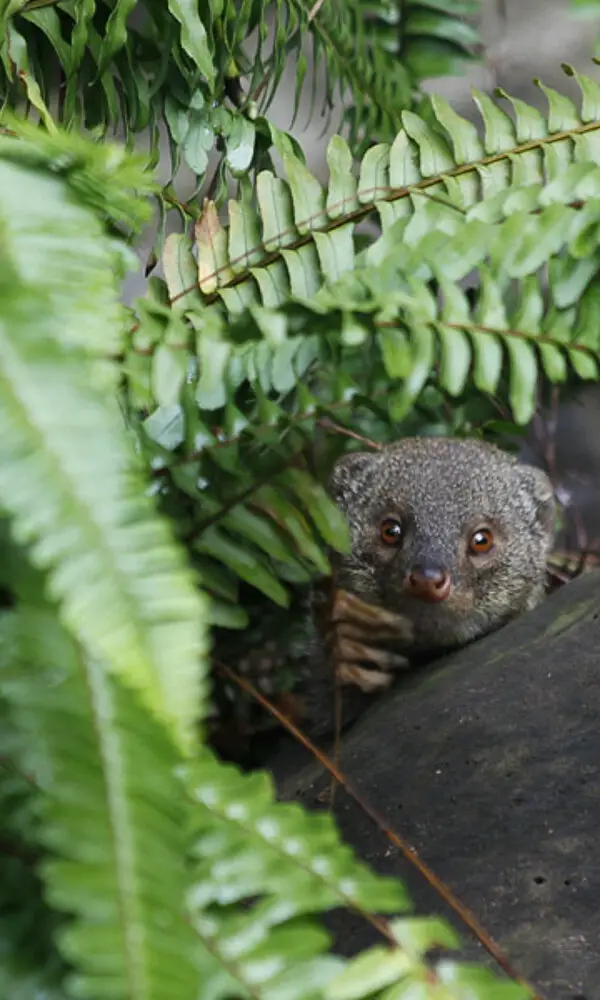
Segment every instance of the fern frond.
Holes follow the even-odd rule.
[[[200,707],[202,636],[202,605],[166,525],[156,519],[152,502],[143,495],[144,480],[126,435],[116,398],[118,367],[105,359],[119,350],[119,311],[114,271],[120,271],[119,259],[98,218],[77,202],[77,192],[84,187],[81,197],[99,201],[87,171],[79,173],[80,185],[52,176],[52,162],[41,140],[36,156],[46,167],[34,169],[16,164],[21,140],[3,139],[0,145],[0,227],[2,234],[0,289],[3,305],[0,321],[0,419],[5,429],[0,442],[0,501],[11,516],[16,537],[29,546],[34,563],[50,572],[49,584],[68,626],[91,653],[108,661],[110,669],[140,690],[155,709],[189,745]],[[107,154],[91,147],[101,165]]]
[[[16,735],[12,745],[15,762],[38,786],[40,823],[35,836],[48,853],[39,867],[50,905],[67,916],[54,933],[61,952],[72,969],[65,982],[69,992],[101,998],[227,997],[305,1000],[348,995],[343,960],[326,954],[330,937],[317,923],[314,916],[338,906],[352,907],[368,918],[409,908],[404,888],[395,880],[371,873],[341,842],[331,814],[311,815],[298,806],[278,803],[267,775],[245,775],[202,752],[198,760],[175,773],[179,758],[165,731],[131,693],[74,644],[50,609],[41,603],[20,605],[0,621],[0,674]],[[449,1000],[459,1000],[464,982],[455,991],[449,966],[444,980],[427,965],[425,955],[432,945],[452,948],[456,940],[445,924],[409,920],[398,926],[397,949],[388,949],[378,975],[363,964],[352,994],[359,998],[395,981],[429,984],[424,996],[433,1000],[438,979],[446,983]],[[185,862],[190,834],[194,841],[193,869]],[[187,872],[193,881],[186,896]]]
[[[525,1000],[532,995],[526,987],[514,981],[500,980],[489,970],[476,966],[442,960],[432,967],[425,964],[424,959],[428,951],[439,948],[455,948],[459,944],[451,928],[438,919],[405,918],[391,922],[390,929],[401,947],[397,949],[378,946],[366,950],[349,963],[345,969],[328,984],[325,993],[325,1000],[356,1000],[376,996],[382,1000],[413,995],[427,997],[448,996],[482,998],[487,996],[496,1000]]]
[[[315,914],[339,907],[351,907],[367,918],[408,909],[408,899],[396,881],[374,874],[356,860],[349,848],[340,844],[334,820],[329,813],[309,814],[298,805],[276,803],[271,778],[265,774],[242,775],[237,769],[217,763],[205,753],[188,771],[188,783],[198,807],[195,817],[198,828],[195,850],[197,862],[196,880],[189,897],[192,924],[214,958],[216,996],[256,996],[263,1000],[356,997],[379,996],[379,990],[401,980],[406,989],[422,983],[425,997],[436,996],[438,977],[425,958],[432,946],[456,948],[457,940],[444,922],[406,919],[396,925],[398,947],[381,948],[349,965],[323,953],[329,944],[329,936],[310,919]],[[450,996],[455,996],[448,969],[446,976]],[[526,995],[521,988],[514,993],[515,1000]]]
[[[405,127],[391,146],[377,145],[363,157],[358,182],[352,175],[352,158],[342,139],[335,137],[329,147],[330,181],[326,193],[293,154],[291,146],[280,140],[287,181],[264,172],[259,177],[256,206],[245,200],[230,203],[230,226],[223,227],[210,203],[197,227],[197,263],[185,238],[174,237],[165,252],[165,272],[174,308],[199,330],[199,345],[211,343],[212,359],[200,357],[201,378],[211,385],[225,367],[231,347],[219,342],[219,319],[211,315],[213,306],[226,309],[231,319],[252,314],[253,330],[246,337],[264,337],[263,352],[276,347],[277,367],[291,359],[279,387],[294,375],[290,368],[294,348],[285,338],[283,324],[278,327],[265,311],[293,299],[313,303],[313,310],[324,315],[331,304],[342,307],[327,292],[352,271],[359,276],[346,280],[346,311],[353,312],[363,305],[359,286],[365,266],[382,267],[387,259],[395,271],[432,276],[455,282],[490,256],[497,280],[522,279],[551,262],[550,280],[557,309],[571,306],[593,275],[596,203],[600,190],[596,153],[600,135],[600,85],[577,74],[584,98],[580,113],[568,99],[545,87],[551,110],[547,121],[535,110],[515,100],[516,125],[491,99],[477,95],[487,128],[483,146],[474,127],[436,96],[431,99],[436,129],[410,113],[404,115]],[[354,230],[357,223],[375,210],[379,215],[383,235],[366,251],[356,252]],[[216,390],[210,402],[217,409],[223,396]],[[215,330],[209,337],[209,315]],[[389,292],[382,279],[382,297]]]
[[[442,76],[461,73],[466,63],[472,61],[482,42],[477,30],[466,18],[474,18],[481,6],[473,0],[393,0],[360,0],[369,35],[375,45],[380,46],[400,60],[409,70],[415,82]]]
[[[377,144],[361,160],[358,179],[353,174],[351,153],[339,135],[333,138],[328,151],[330,178],[326,192],[296,156],[283,135],[276,140],[287,177],[283,180],[264,170],[258,177],[256,203],[243,199],[229,204],[229,224],[224,228],[209,203],[197,228],[198,277],[192,286],[172,287],[171,298],[178,301],[187,293],[194,299],[196,282],[206,305],[218,296],[234,315],[253,303],[275,306],[290,297],[310,298],[321,285],[356,267],[354,231],[358,223],[376,212],[384,232],[398,219],[413,217],[412,232],[433,233],[441,226],[456,226],[461,217],[493,220],[521,211],[536,211],[547,197],[566,205],[572,199],[594,198],[595,188],[583,186],[583,174],[596,163],[600,134],[600,85],[573,70],[584,97],[580,112],[570,100],[544,86],[549,103],[549,117],[513,98],[517,124],[485,94],[474,93],[486,127],[483,143],[473,124],[462,118],[439,96],[431,97],[431,125],[411,112],[402,113],[404,127],[391,145]],[[572,164],[578,167],[564,179],[564,170]]]
[[[345,545],[341,531],[327,531],[326,499],[297,491],[287,471],[296,464],[315,482],[305,456],[319,420],[333,410],[343,418],[367,406],[380,414],[382,426],[397,430],[426,389],[438,386],[461,406],[467,387],[508,398],[516,421],[524,424],[533,413],[540,374],[557,384],[572,378],[597,379],[600,345],[595,316],[598,289],[596,254],[599,238],[600,175],[595,154],[600,137],[600,85],[578,75],[583,97],[581,109],[548,88],[549,118],[515,100],[516,123],[485,95],[477,95],[487,128],[484,140],[442,100],[432,97],[430,124],[408,112],[394,144],[374,146],[364,157],[355,177],[349,147],[337,136],[329,146],[330,181],[324,191],[281,136],[277,138],[287,178],[260,173],[255,203],[245,196],[230,203],[229,225],[224,226],[210,202],[196,228],[195,246],[187,236],[170,236],[163,255],[167,288],[154,282],[152,296],[140,306],[140,321],[129,342],[125,364],[132,407],[144,414],[143,440],[165,497],[177,509],[182,492],[191,506],[186,536],[203,579],[220,580],[213,588],[213,621],[242,625],[237,578],[285,606],[290,586],[327,569],[325,547]],[[376,211],[382,232],[366,249],[358,249],[356,224]],[[474,273],[479,283],[475,301],[458,285]],[[280,499],[297,508],[302,521],[289,520]]]
[[[114,4],[96,0],[84,0],[73,5],[40,6],[25,2],[3,6],[0,18],[3,57],[0,66],[0,93],[3,102],[15,108],[21,94],[26,93],[30,100],[34,89],[47,96],[56,85],[56,70],[60,71],[65,84],[64,97],[60,105],[61,122],[67,126],[97,130],[101,135],[121,125],[127,134],[154,127],[164,100],[181,88],[168,69],[165,53],[173,62],[190,92],[202,81],[207,95],[217,83],[210,29],[193,5],[176,0],[162,6],[145,5],[146,17],[136,24],[127,22],[133,7],[132,0],[119,0]]]
[[[321,5],[316,14],[311,16],[315,5],[309,0],[294,0],[288,5],[278,4],[280,18],[286,5],[295,15],[294,31],[299,45],[309,30],[314,40],[314,74],[324,63],[326,80],[325,108],[333,108],[337,90],[340,102],[347,103],[351,98],[352,112],[348,119],[350,124],[350,141],[353,146],[366,137],[371,141],[375,136],[384,141],[394,135],[401,123],[400,114],[402,110],[411,106],[413,99],[413,82],[404,62],[374,43],[360,0],[332,0]]]
[[[0,160],[33,169],[39,169],[62,178],[74,194],[78,203],[84,206],[115,227],[122,227],[132,234],[138,233],[151,214],[150,196],[159,189],[148,167],[147,159],[140,155],[132,154],[116,143],[94,144],[81,135],[55,130],[47,132],[28,121],[3,111],[2,119],[8,134],[0,134]]]
[[[18,610],[5,615],[0,627],[2,686],[18,738],[14,758],[20,769],[31,775],[41,793],[39,841],[49,853],[40,868],[49,902],[60,913],[75,914],[78,920],[65,922],[56,935],[63,956],[77,971],[72,988],[98,998],[193,997],[196,991],[195,939],[184,918],[186,815],[182,787],[172,771],[179,759],[164,729],[138,705],[134,694],[109,677],[102,667],[76,647],[49,608],[20,605]]]

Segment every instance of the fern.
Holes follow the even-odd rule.
[[[206,668],[201,658],[203,608],[165,524],[153,510],[118,409],[114,354],[120,342],[114,292],[115,246],[103,227],[111,208],[111,184],[136,182],[127,160],[114,172],[115,156],[56,131],[38,142],[29,128],[23,138],[0,142],[0,223],[3,229],[0,413],[6,432],[0,453],[0,495],[10,532],[3,536],[2,582],[10,588],[10,606],[0,615],[0,675],[2,719],[0,789],[3,833],[20,851],[16,870],[4,851],[0,920],[0,981],[10,994],[147,1000],[157,997],[293,997],[303,1000],[381,995],[393,985],[432,996],[489,995],[497,980],[477,986],[477,973],[455,964],[430,965],[426,956],[433,946],[453,947],[456,939],[443,923],[408,919],[387,925],[379,915],[408,909],[403,886],[369,872],[340,841],[333,820],[276,803],[270,780],[222,765],[190,737],[203,703],[197,697]],[[270,466],[263,499],[277,509],[277,487],[307,509],[323,540],[339,544],[345,530],[341,518],[307,470],[288,466],[277,474]],[[389,946],[351,964],[327,954],[330,941],[317,920],[322,912],[341,905],[355,908],[383,932]],[[233,503],[229,528],[255,536],[272,549],[273,534]],[[115,213],[133,219],[121,190],[116,193]],[[507,996],[524,997],[524,989],[509,984]],[[169,686],[163,683],[168,656]]]
[[[86,0],[77,3],[41,4],[34,0],[5,4],[0,15],[0,97],[4,103],[36,111],[51,128],[50,108],[59,83],[58,119],[69,128],[89,128],[101,137],[121,127],[128,138],[147,130],[154,155],[158,156],[161,121],[167,123],[172,143],[172,173],[176,175],[182,157],[202,181],[211,151],[224,146],[219,173],[229,170],[236,176],[261,159],[270,143],[271,125],[257,116],[258,107],[267,108],[290,56],[296,59],[296,109],[304,88],[308,65],[302,42],[310,34],[314,46],[313,97],[318,72],[324,67],[326,84],[323,110],[330,110],[337,95],[351,99],[350,140],[353,145],[375,136],[388,140],[400,127],[400,110],[413,106],[417,83],[425,76],[448,71],[448,58],[440,58],[440,46],[464,59],[467,27],[460,18],[461,7],[446,16],[427,5],[414,8],[406,21],[408,36],[415,33],[409,53],[403,44],[393,53],[373,25],[363,0],[330,0],[316,10],[311,0],[205,5],[200,11],[184,0],[174,0],[164,5]],[[163,208],[179,204],[170,183],[165,186]],[[248,36],[255,34],[258,42],[248,51]],[[273,31],[268,30],[269,15],[274,14]],[[232,108],[224,106],[225,97],[231,98]],[[384,19],[389,5],[381,4]],[[182,210],[194,214],[193,205]]]
[[[373,42],[369,22],[365,17],[360,0],[349,2],[337,0],[317,6],[309,0],[294,0],[289,4],[278,2],[275,7],[274,42],[269,57],[262,59],[262,45],[258,51],[258,58],[253,67],[251,93],[260,85],[262,80],[268,80],[261,106],[266,109],[281,77],[289,51],[296,51],[296,108],[302,93],[307,64],[301,46],[308,33],[312,34],[314,63],[312,73],[316,74],[323,63],[326,83],[322,112],[334,108],[336,96],[345,101],[351,94],[350,140],[353,145],[365,137],[379,136],[384,139],[394,134],[400,124],[399,116],[402,109],[411,106],[413,99],[413,81],[404,63]]]
[[[292,296],[306,299],[321,286],[324,274],[329,282],[355,267],[356,257],[352,236],[355,225],[377,210],[384,233],[396,220],[415,218],[407,233],[411,243],[423,236],[478,219],[492,224],[517,212],[533,212],[550,203],[566,204],[583,193],[584,201],[595,196],[592,177],[600,114],[600,85],[575,72],[584,96],[580,113],[570,100],[545,87],[551,109],[547,120],[536,110],[515,99],[516,123],[484,94],[475,93],[487,129],[483,143],[473,125],[459,116],[438,96],[431,97],[431,125],[408,111],[403,114],[404,127],[391,146],[379,143],[363,157],[358,182],[352,175],[352,158],[342,138],[334,137],[329,146],[330,181],[326,193],[298,159],[285,135],[277,139],[288,180],[283,180],[266,171],[258,177],[256,205],[245,199],[230,203],[230,225],[224,230],[209,204],[197,229],[199,289],[210,304],[217,291],[232,314],[254,303],[274,306]],[[194,269],[183,248],[165,251],[165,268],[173,276],[171,297],[178,302]],[[574,163],[579,167],[563,179],[564,168]],[[178,269],[184,283],[176,288]],[[588,172],[590,185],[586,190],[583,179]],[[194,282],[188,293],[193,296]]]
[[[170,996],[192,996],[196,973],[193,961],[194,938],[183,921],[185,814],[177,781],[170,773],[177,757],[157,724],[136,706],[133,696],[109,678],[103,668],[78,652],[49,611],[24,606],[3,621],[3,688],[11,706],[11,716],[22,740],[16,760],[20,768],[34,775],[44,797],[40,841],[59,858],[46,860],[41,872],[48,885],[48,900],[54,908],[79,915],[78,924],[63,927],[58,937],[65,957],[80,967],[81,986],[89,996],[164,997],[167,982]],[[31,695],[30,673],[35,673],[41,696],[36,704]]]
[[[556,384],[597,377],[600,348],[596,322],[599,171],[596,166],[600,116],[600,87],[589,78],[575,73],[582,93],[581,107],[547,87],[548,117],[514,99],[515,121],[487,96],[475,93],[485,126],[484,137],[435,95],[425,119],[406,111],[403,128],[391,145],[379,144],[365,154],[355,177],[349,148],[339,136],[330,141],[330,180],[324,191],[282,135],[275,138],[282,156],[285,179],[264,170],[258,178],[255,196],[230,201],[227,226],[208,202],[191,240],[186,234],[169,236],[163,257],[166,285],[154,279],[150,296],[140,304],[124,361],[133,423],[141,413],[140,434],[163,501],[180,524],[185,516],[187,546],[212,595],[212,622],[239,629],[249,621],[239,602],[250,586],[285,607],[295,586],[327,570],[327,547],[343,548],[346,540],[333,511],[320,518],[327,502],[318,489],[311,499],[315,428],[323,417],[361,430],[368,412],[377,423],[376,437],[398,435],[428,391],[435,411],[451,398],[455,433],[473,428],[473,391],[509,400],[514,419],[523,426],[533,414],[541,376]],[[356,237],[357,224],[375,213],[381,233],[365,247]],[[476,296],[460,287],[476,274]],[[433,417],[437,432],[448,432],[447,423]]]
[[[373,44],[392,54],[408,68],[414,79],[418,81],[461,72],[465,63],[473,60],[475,52],[481,44],[478,32],[466,18],[474,19],[479,9],[479,4],[470,0],[427,0],[423,2],[409,2],[405,0],[360,0],[368,30],[368,34]]]
[[[331,816],[309,816],[300,807],[277,804],[266,775],[245,776],[205,754],[175,777],[176,752],[171,741],[130,692],[78,649],[59,624],[52,610],[38,600],[5,615],[0,631],[0,675],[16,736],[10,745],[15,763],[32,776],[39,799],[39,843],[48,853],[40,868],[50,906],[69,915],[55,935],[61,952],[72,968],[66,979],[68,994],[137,998],[194,996],[275,998],[362,997],[400,981],[404,986],[445,983],[449,999],[462,996],[459,969],[447,963],[435,971],[424,960],[432,946],[456,947],[456,938],[442,922],[407,919],[391,926],[389,933],[398,946],[363,957],[356,970],[326,953],[330,940],[313,916],[333,907],[351,906],[366,916],[407,909],[408,899],[400,884],[367,871],[340,842]],[[513,983],[506,996],[520,1000],[527,994]],[[186,867],[186,842],[191,838],[195,863]],[[188,872],[187,916],[183,901]],[[190,791],[184,798],[182,780]]]
[[[13,517],[14,534],[27,545],[36,564],[50,571],[50,586],[70,627],[95,655],[108,658],[112,670],[135,686],[188,744],[199,709],[200,685],[197,665],[202,646],[198,625],[201,605],[183,571],[180,554],[171,545],[166,526],[155,519],[150,502],[142,496],[140,470],[124,432],[116,397],[118,367],[106,358],[118,350],[119,313],[113,271],[121,266],[100,222],[84,209],[84,197],[97,206],[93,171],[85,172],[87,187],[74,183],[70,189],[51,173],[51,158],[47,174],[16,163],[21,151],[26,165],[30,159],[27,144],[12,138],[0,139],[0,225],[3,231],[1,291],[3,306],[0,328],[0,418],[6,430],[0,448],[0,500]],[[108,153],[87,146],[87,156],[99,173],[102,163],[111,163]],[[172,657],[177,661],[181,679],[174,689],[172,682]],[[119,172],[110,168],[103,184],[119,184]],[[75,159],[83,146],[78,141],[70,148]],[[69,144],[63,139],[62,159],[69,158]],[[48,156],[41,142],[37,157]]]

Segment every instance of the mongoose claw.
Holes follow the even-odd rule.
[[[408,660],[402,655],[368,644],[363,641],[355,641],[337,633],[334,642],[334,653],[337,661],[342,661],[374,664],[379,670],[390,671],[406,668]],[[369,641],[372,636],[368,636]]]
[[[349,685],[357,687],[365,693],[370,694],[388,688],[391,684],[393,679],[392,675],[362,668],[350,663],[342,662],[337,662],[337,675],[339,682],[343,685]]]

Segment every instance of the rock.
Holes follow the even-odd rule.
[[[356,790],[378,811],[387,825],[408,840],[422,858],[474,914],[507,955],[512,965],[550,1000],[600,1000],[600,573],[594,570],[557,592],[541,607],[489,637],[407,678],[363,717],[344,738],[340,767]],[[346,840],[378,871],[399,876],[407,883],[418,913],[448,916],[467,941],[465,955],[483,962],[488,956],[469,941],[469,932],[348,794],[338,786],[333,807]],[[300,798],[308,807],[319,807],[318,796],[331,781],[317,762],[299,765],[298,748],[271,761],[283,798]],[[370,924],[347,913],[338,913],[330,919],[341,951],[351,955],[376,940]]]

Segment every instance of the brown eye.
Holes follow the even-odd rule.
[[[382,520],[380,527],[380,535],[381,541],[388,545],[393,546],[400,544],[403,537],[403,529],[401,523],[397,519],[389,517]]]
[[[482,528],[475,532],[470,539],[469,549],[472,554],[485,554],[491,551],[494,545],[494,537],[492,531],[487,528]]]

